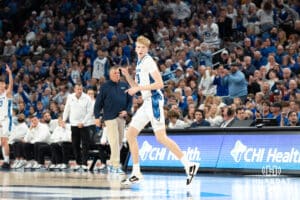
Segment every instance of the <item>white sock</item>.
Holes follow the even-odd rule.
[[[133,167],[132,174],[136,174],[135,175],[142,173],[140,171],[140,166],[138,162],[137,164],[133,164]]]
[[[5,151],[3,146],[2,149],[2,153],[4,160],[4,162],[9,163],[9,156],[5,155]]]
[[[183,156],[182,157],[180,160],[184,167],[187,168],[189,165],[190,167],[190,162],[185,155]]]

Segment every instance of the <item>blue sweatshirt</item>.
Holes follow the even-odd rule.
[[[248,92],[247,88],[248,84],[245,78],[245,76],[241,71],[237,71],[234,73],[232,73],[226,76],[222,79],[222,84],[225,85],[229,84],[228,85],[229,96],[234,97],[238,97],[245,96],[249,93]]]
[[[129,87],[128,83],[123,82],[119,82],[117,83],[110,80],[108,80],[102,85],[98,94],[96,98],[96,100],[94,108],[94,114],[96,119],[98,119],[103,108],[103,120],[111,120],[117,118],[120,112],[126,109],[127,113],[130,113],[132,105],[132,96],[125,92]]]

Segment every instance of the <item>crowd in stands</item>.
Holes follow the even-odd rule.
[[[227,0],[165,0],[161,1],[153,0],[108,0],[104,1],[88,0],[43,1],[34,9],[27,9],[26,17],[20,17],[20,12],[24,11],[22,6],[25,1],[1,1],[0,34],[1,75],[5,76],[5,62],[12,68],[14,79],[14,103],[15,119],[22,113],[27,118],[33,115],[40,119],[45,111],[49,111],[52,119],[57,119],[63,111],[67,96],[71,93],[74,85],[80,81],[86,89],[92,88],[97,92],[108,76],[108,71],[111,66],[129,67],[130,73],[134,76],[136,63],[135,46],[134,42],[138,35],[144,35],[152,41],[150,53],[156,61],[165,84],[164,93],[165,101],[166,121],[168,128],[181,128],[205,126],[221,127],[230,113],[237,120],[264,118],[276,118],[279,126],[293,126],[299,123],[300,115],[300,19],[300,0],[245,0],[241,1]],[[142,102],[141,96],[136,96],[133,101],[132,115]],[[296,123],[294,115],[296,111],[297,118]]]

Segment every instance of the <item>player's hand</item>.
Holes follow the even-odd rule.
[[[13,73],[12,72],[9,66],[8,65],[7,63],[6,65],[6,72],[9,74]]]
[[[127,115],[127,111],[123,110],[124,111],[119,112],[119,117],[125,118]]]
[[[126,77],[129,76],[128,67],[122,67],[118,68],[121,70],[122,75]]]
[[[130,95],[132,96],[138,92],[139,90],[139,88],[137,87],[133,87],[125,91],[126,92]]]

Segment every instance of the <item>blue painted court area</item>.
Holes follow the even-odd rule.
[[[53,199],[64,200],[87,199],[112,200],[120,199],[121,200],[185,200],[248,200],[252,199],[257,200],[300,200],[300,178],[294,177],[279,176],[275,177],[259,176],[243,176],[227,175],[199,174],[193,181],[191,185],[185,186],[185,177],[183,174],[169,173],[157,173],[153,174],[148,172],[144,174],[144,179],[141,183],[130,186],[121,186],[120,181],[125,177],[119,175],[104,173],[89,173],[67,172],[25,172],[19,171],[17,172],[0,172],[0,199]]]

